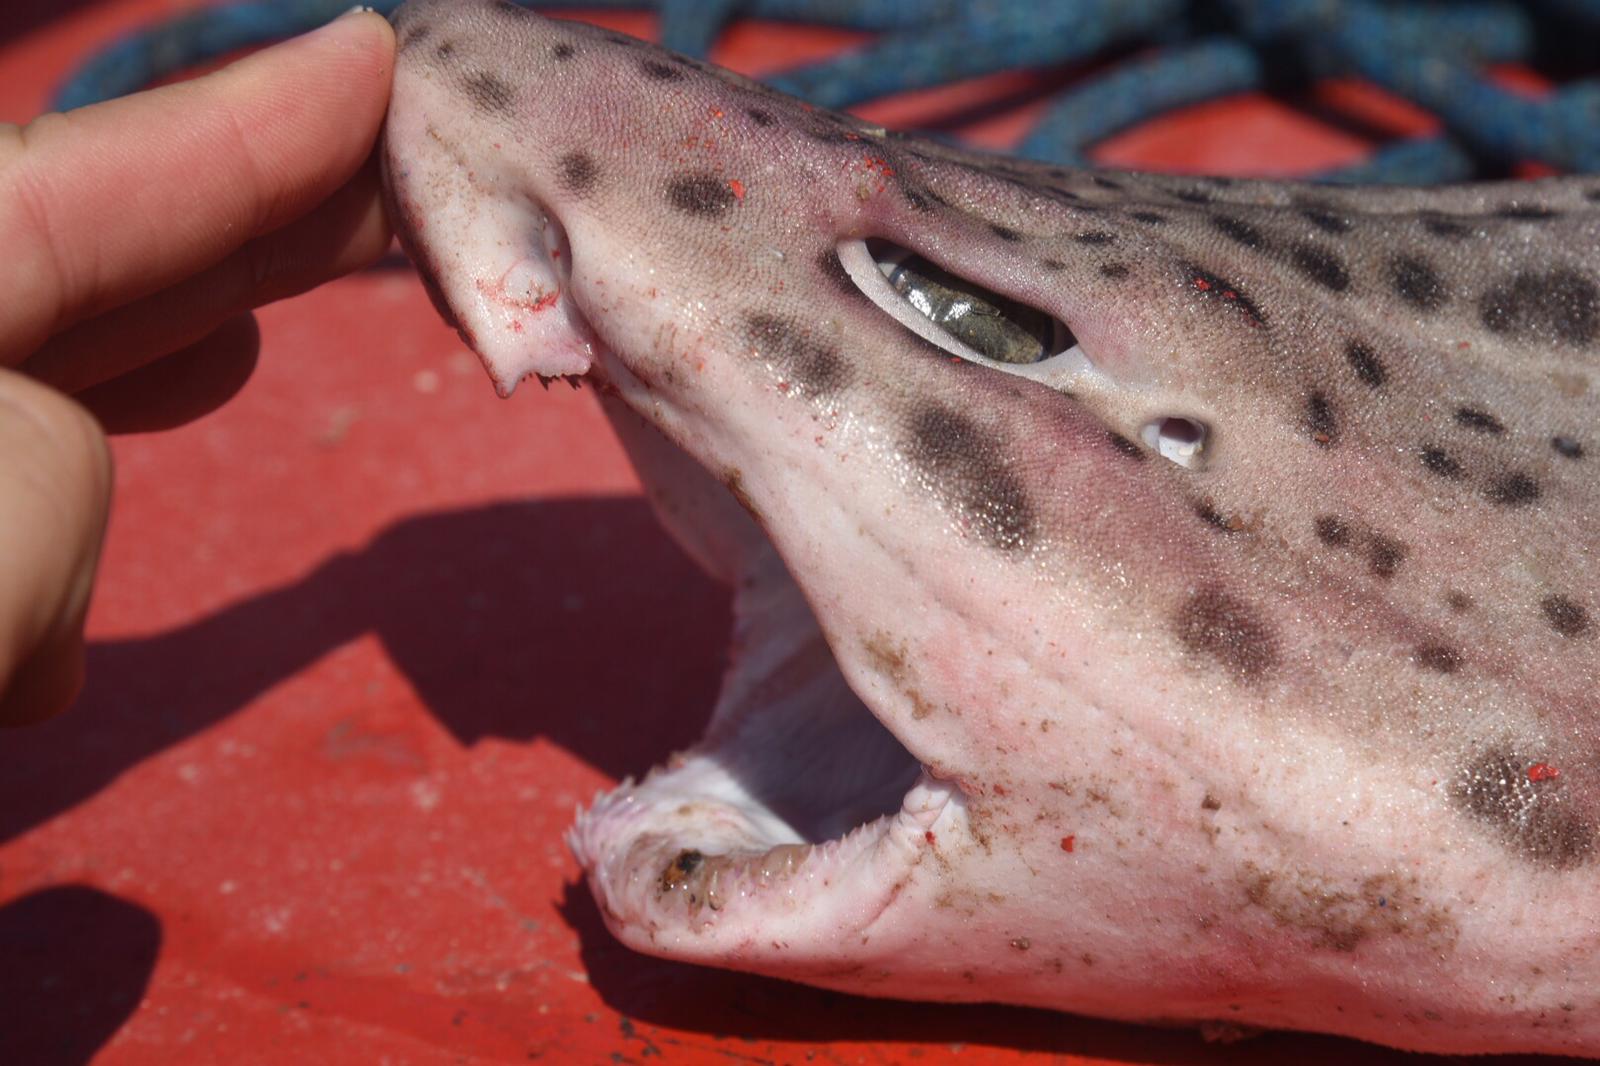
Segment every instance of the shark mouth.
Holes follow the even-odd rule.
[[[861,960],[874,922],[899,898],[939,836],[964,829],[968,814],[958,786],[939,779],[885,727],[846,681],[800,589],[763,533],[735,576],[735,627],[724,681],[703,740],[637,780],[628,779],[580,812],[567,837],[613,933],[642,952],[759,970],[765,957],[780,960],[785,973],[810,962],[817,974]],[[502,396],[527,377],[592,381],[615,422],[619,397],[646,398],[649,390],[603,342],[574,299],[571,246],[554,214],[540,210],[521,259],[490,278],[472,278],[412,252],[435,300],[481,358]],[[660,436],[650,446],[678,452],[661,467],[673,478],[695,480],[687,494],[718,501],[697,523],[750,522],[721,486],[684,451]]]
[[[568,838],[612,930],[632,945],[657,953],[747,968],[769,949],[777,949],[788,967],[809,957],[820,963],[852,949],[900,894],[928,847],[966,818],[961,792],[937,779],[884,727],[846,683],[797,587],[770,552],[736,594],[732,658],[704,739],[637,782],[628,780],[580,814]]]

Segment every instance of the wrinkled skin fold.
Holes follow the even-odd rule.
[[[1323,1030],[1419,1051],[1600,1053],[1600,749],[1596,733],[1600,405],[1600,179],[1426,189],[1357,189],[1071,171],[957,151],[866,126],[624,36],[483,0],[413,0],[396,15],[401,51],[383,154],[392,216],[431,293],[505,394],[528,376],[578,375],[596,388],[664,523],[701,565],[736,588],[733,663],[703,741],[582,812],[570,838],[612,932],[638,950],[873,995],[1021,1003],[1120,1018]],[[945,316],[965,283],[1003,313],[1025,308],[1044,358],[1027,363],[948,343],[886,278],[885,254],[956,285],[937,292]]]

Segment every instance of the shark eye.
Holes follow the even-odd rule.
[[[875,263],[895,291],[934,324],[965,345],[996,362],[1011,364],[1033,364],[1072,344],[1070,332],[1048,315],[965,281],[910,251],[885,245],[876,250]]]
[[[854,282],[874,303],[923,338],[966,360],[1014,366],[1033,365],[1077,347],[1076,338],[1065,324],[1043,312],[958,277],[909,250],[875,239],[844,241],[839,248],[840,261]]]

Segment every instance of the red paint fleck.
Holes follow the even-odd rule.
[[[1210,283],[1204,278],[1197,277],[1193,279],[1193,286],[1202,293],[1210,290]]]
[[[1063,851],[1070,853],[1075,851],[1075,835],[1069,835],[1061,838],[1060,846]]]
[[[709,109],[710,116],[717,119],[724,117],[724,113],[723,109],[712,105]]]
[[[999,784],[995,784],[993,787],[993,792],[997,795],[1003,796],[1007,794],[1005,787]]]
[[[742,201],[745,196],[745,187],[743,183],[737,179],[729,179],[728,186],[734,195],[736,199]]]
[[[936,844],[937,840],[935,833],[929,830],[925,832],[925,839],[927,843],[931,845]]]
[[[1527,775],[1530,781],[1536,783],[1556,779],[1561,775],[1561,771],[1556,767],[1543,763],[1535,763],[1527,770]]]

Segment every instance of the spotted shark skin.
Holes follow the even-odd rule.
[[[879,130],[627,37],[484,0],[412,0],[395,17],[401,48],[383,156],[393,218],[431,293],[506,393],[526,376],[586,375],[637,464],[664,522],[709,570],[736,585],[738,655],[703,743],[582,814],[572,842],[612,932],[639,950],[873,995],[1024,1003],[1113,1018],[1309,1029],[1425,1051],[1600,1053],[1600,492],[1594,467],[1600,447],[1600,178],[1385,190],[1077,171],[970,153]],[[1068,325],[1089,363],[1019,372],[948,354],[883,313],[840,265],[841,240],[884,239]],[[1165,462],[1140,433],[1167,416],[1208,428],[1203,467]],[[837,814],[802,813],[798,785],[767,784],[769,773],[830,780],[857,770]],[[841,743],[825,730],[855,711],[868,726]]]

